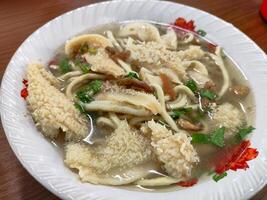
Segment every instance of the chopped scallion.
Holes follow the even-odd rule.
[[[239,128],[239,129],[236,135],[236,137],[238,140],[242,140],[246,138],[246,136],[252,132],[252,131],[256,129],[252,126],[247,126],[249,127],[245,127]]]
[[[196,83],[193,79],[189,79],[185,84],[194,94],[196,92],[198,88]]]
[[[224,147],[224,139],[225,127],[221,127],[216,129],[215,130],[212,134],[210,134],[196,133],[192,134],[192,143],[207,144],[212,144],[219,147]]]
[[[223,172],[222,174],[216,174],[212,176],[214,177],[212,177],[214,181],[218,182],[218,181],[227,176],[227,172]]]
[[[224,139],[225,127],[221,127],[221,128],[216,129],[211,135],[210,139],[211,143],[217,146],[222,147],[226,144],[224,144]]]
[[[83,54],[87,52],[88,52],[89,47],[87,43],[85,43],[81,45],[79,51],[82,55]]]
[[[181,117],[181,116],[186,114],[187,113],[192,112],[192,108],[188,107],[190,108],[179,108],[175,110],[174,109],[170,115],[173,119],[177,119]]]
[[[88,48],[88,52],[92,55],[98,54],[97,53],[97,48],[89,46],[91,47]]]
[[[86,103],[90,103],[93,99],[91,95],[93,95],[89,92],[85,91],[78,91],[76,94],[76,96],[81,102]]]
[[[91,67],[92,65],[88,63],[81,58],[79,58],[74,61],[75,65],[76,65],[81,69],[83,73],[87,73],[90,72]]]
[[[210,100],[215,100],[217,96],[215,93],[209,90],[201,89],[199,93],[202,98],[206,98]]]
[[[83,106],[80,104],[76,102],[74,105],[80,112],[81,113],[83,114],[86,113],[86,112]]]
[[[133,72],[130,72],[125,76],[131,78],[139,79],[139,75],[135,72],[131,71]]]
[[[76,97],[82,102],[85,103],[89,103],[94,100],[93,99],[92,95],[93,95],[99,92],[102,88],[102,81],[98,80],[93,80],[95,81],[90,82],[86,87],[80,90],[76,93]]]
[[[64,58],[60,60],[59,65],[60,70],[62,73],[66,73],[70,71],[71,71],[71,67],[69,63],[69,59],[68,58]]]
[[[207,33],[203,30],[201,29],[200,28],[197,32],[197,34],[201,35],[202,37],[206,36]]]

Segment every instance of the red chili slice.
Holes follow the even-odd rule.
[[[207,47],[209,52],[214,53],[216,49],[217,45],[216,44],[208,43],[207,42]]]
[[[176,95],[172,84],[171,84],[170,80],[168,76],[164,74],[160,74],[160,77],[162,81],[163,87],[164,92],[170,96],[172,100],[175,99]]]
[[[185,187],[190,187],[196,184],[198,181],[197,179],[191,179],[193,180],[185,181],[181,181],[177,183],[178,186]]]

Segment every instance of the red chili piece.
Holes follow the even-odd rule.
[[[185,187],[190,187],[196,184],[198,181],[197,179],[191,179],[193,180],[185,181],[181,181],[177,183],[178,186]]]
[[[216,49],[217,45],[212,43],[207,43],[207,47],[210,52],[214,53]]]

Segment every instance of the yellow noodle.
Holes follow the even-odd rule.
[[[111,120],[116,126],[117,128],[121,122],[121,121],[115,113],[109,112],[109,117]]]
[[[131,66],[123,61],[119,59],[117,60],[121,67],[128,73],[132,71]]]
[[[85,110],[90,111],[102,111],[119,113],[128,114],[136,116],[151,116],[152,114],[151,112],[146,109],[142,108],[137,108],[131,105],[129,105],[112,101],[104,100],[98,100],[96,101],[92,101],[91,103],[85,104],[84,105]]]
[[[65,74],[58,77],[58,79],[62,80],[66,80],[72,77],[78,76],[84,74],[80,71],[72,71],[70,72],[69,72]]]
[[[185,35],[189,37],[185,38],[182,42],[179,43],[186,44],[191,43],[193,41],[194,37],[195,36],[191,33],[188,33]]]
[[[227,71],[225,67],[224,62],[221,55],[221,47],[216,47],[216,49],[215,53],[216,55],[210,53],[209,54],[211,57],[219,67],[222,73],[223,77],[223,82],[224,82],[222,87],[218,95],[218,98],[221,98],[225,93],[228,89],[230,85],[230,79]]]
[[[187,104],[188,106],[190,102],[188,101],[187,96],[189,96],[191,100],[195,101],[196,99],[196,98],[193,92],[187,87],[183,85],[178,85],[180,86],[176,86],[174,89],[177,95],[177,99],[173,101],[167,103],[167,106],[171,108],[172,109],[174,109],[186,106]]]
[[[111,31],[107,31],[107,37],[111,43],[112,43],[114,47],[120,51],[122,51],[123,50],[121,46],[119,44],[114,37],[112,32]]]
[[[161,105],[161,109],[159,113],[163,118],[170,126],[173,130],[177,131],[179,130],[175,122],[174,121],[167,112],[166,110],[165,103],[164,94],[162,88],[158,85],[154,84],[152,85],[155,89]]]
[[[183,61],[183,63],[182,64],[187,68],[191,66],[193,64],[194,66],[193,67],[197,72],[205,75],[208,76],[208,71],[205,65],[200,62],[196,60],[192,60],[194,61]]]
[[[149,187],[154,186],[154,187],[157,186],[167,186],[178,182],[182,180],[180,179],[174,178],[166,176],[167,177],[160,177],[149,179],[142,179],[137,181],[136,183],[137,185]]]
[[[177,99],[171,102],[168,102],[167,105],[169,107],[172,109],[175,109],[186,106],[188,103],[188,101],[186,95],[182,94],[180,94]]]
[[[151,120],[152,119],[159,119],[159,117],[158,116],[154,116],[152,117],[133,117],[133,118],[129,120],[129,124],[133,126],[137,125],[142,122]]]
[[[116,128],[116,126],[112,120],[108,118],[104,117],[99,117],[96,122],[98,126],[100,126],[104,125],[110,127],[114,129]]]

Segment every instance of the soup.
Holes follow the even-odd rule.
[[[55,56],[47,66],[49,71],[40,63],[30,63],[27,70],[28,88],[28,95],[27,100],[29,108],[36,125],[45,136],[61,144],[60,148],[64,149],[64,161],[67,167],[76,171],[83,182],[107,185],[134,185],[147,188],[156,188],[169,186],[175,184],[179,186],[190,186],[196,183],[198,179],[212,172],[215,182],[225,176],[228,169],[233,169],[233,162],[226,164],[227,159],[234,157],[240,148],[249,145],[245,138],[253,130],[254,108],[253,97],[246,78],[219,46],[213,45],[194,33],[166,25],[143,22],[126,22],[128,23],[106,25],[90,30],[67,41],[65,45],[57,51]],[[93,134],[89,144],[83,140],[89,133]]]

